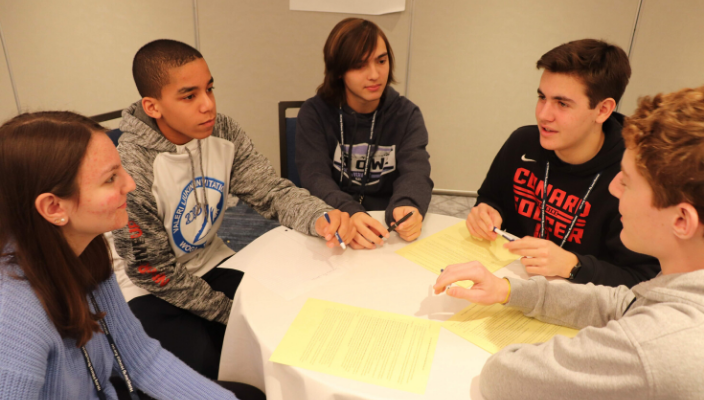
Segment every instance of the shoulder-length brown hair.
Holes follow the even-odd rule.
[[[102,316],[91,312],[88,306],[87,294],[95,289],[99,283],[109,278],[112,272],[110,254],[103,235],[96,237],[80,256],[76,256],[63,235],[61,229],[41,216],[35,206],[35,200],[41,193],[52,193],[61,198],[79,198],[77,176],[93,133],[106,131],[103,127],[88,118],[69,112],[40,112],[21,114],[0,126],[0,255],[9,257],[22,268],[23,277],[14,276],[28,281],[61,336],[76,339],[78,347],[84,345],[100,327],[96,321]]]
[[[323,50],[325,66],[325,74],[323,82],[317,89],[317,93],[326,101],[332,104],[337,105],[344,102],[345,96],[344,74],[357,65],[365,61],[373,53],[376,48],[379,36],[384,42],[388,52],[389,72],[387,84],[395,83],[394,74],[394,55],[388,39],[380,28],[373,22],[359,18],[347,18],[338,23],[333,29],[328,37]]]

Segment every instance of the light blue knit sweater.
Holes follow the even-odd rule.
[[[27,281],[10,277],[8,271],[20,272],[19,268],[0,258],[0,399],[97,399],[97,393],[87,370],[83,356],[74,339],[62,339]],[[135,386],[156,399],[236,399],[233,394],[197,373],[161,347],[157,341],[148,337],[126,304],[114,275],[99,286],[94,295],[101,310],[107,312],[106,321],[126,365]],[[117,399],[116,392],[109,382],[109,377],[116,364],[105,335],[96,333],[87,344],[86,348],[108,399]]]

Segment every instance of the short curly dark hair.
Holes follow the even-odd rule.
[[[187,44],[178,41],[166,39],[160,39],[151,42],[143,46],[136,54],[133,61],[132,72],[135,83],[139,92],[142,97],[148,97],[160,99],[162,88],[169,83],[169,69],[181,66],[197,59],[203,58],[202,54],[196,49]]]

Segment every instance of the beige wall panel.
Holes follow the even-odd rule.
[[[631,56],[632,78],[621,102],[620,110],[627,115],[632,114],[636,109],[638,97],[677,90],[686,87],[696,87],[704,85],[704,52],[702,46],[704,42],[704,2],[697,0],[644,0],[639,20]]]
[[[139,99],[131,74],[131,61],[139,47],[151,40],[166,37],[194,44],[193,8],[191,0],[130,0],[114,1],[66,0],[61,2],[42,0],[0,0],[0,18],[3,28],[23,111],[46,109],[71,109],[87,115],[92,115],[120,109]]]
[[[356,15],[347,14],[289,11],[289,1],[277,0],[261,0],[257,1],[199,1],[199,9],[201,48],[215,79],[216,95],[219,112],[232,117],[242,124],[260,152],[264,154],[279,172],[278,102],[285,101],[305,100],[315,94],[315,90],[322,81],[324,66],[322,56],[322,48],[331,29],[342,19]],[[389,38],[396,57],[397,89],[403,93],[406,72],[409,26],[410,20],[408,12],[378,16],[359,16],[376,22]]]
[[[13,116],[17,115],[17,109],[11,84],[9,72],[7,68],[7,65],[3,50],[0,43],[0,124]]]
[[[535,123],[534,112],[540,73],[534,66],[540,56],[555,46],[573,40],[590,37],[607,40],[628,49],[639,0],[613,2],[609,0],[517,1],[416,0],[411,41],[411,67],[408,95],[422,110],[429,132],[432,175],[436,188],[473,191],[479,188],[495,155],[512,131],[521,126]]]

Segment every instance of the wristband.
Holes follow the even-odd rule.
[[[509,300],[511,292],[511,287],[510,280],[507,278],[502,278],[505,279],[507,281],[508,285],[508,290],[507,295],[504,301],[499,304],[505,305]]]

